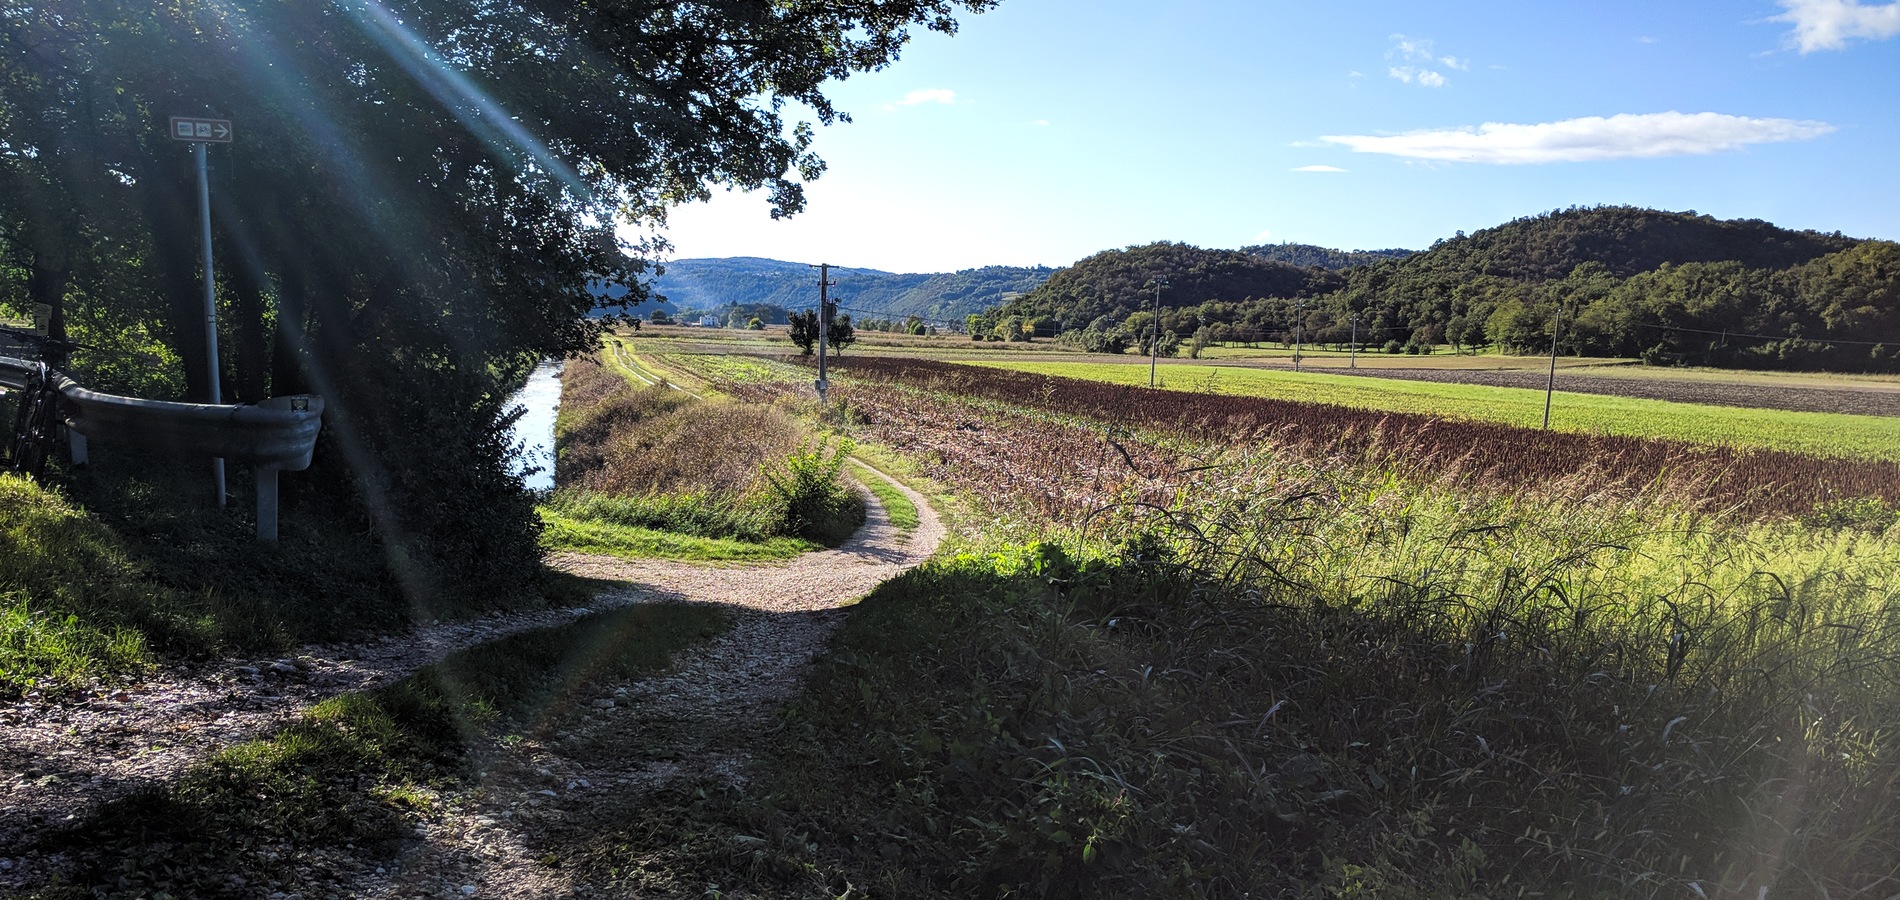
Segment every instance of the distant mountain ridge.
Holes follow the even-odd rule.
[[[914,315],[930,321],[959,322],[965,315],[1002,303],[1010,295],[1031,291],[1058,270],[1045,267],[988,266],[947,273],[895,273],[872,269],[832,267],[830,297],[855,318],[903,318]],[[812,309],[818,301],[818,269],[808,264],[753,257],[676,260],[665,265],[665,273],[653,280],[652,290],[665,298],[669,312],[715,311],[735,307],[776,307],[782,310]]]

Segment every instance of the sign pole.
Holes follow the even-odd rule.
[[[203,256],[205,329],[206,340],[209,404],[222,404],[216,317],[212,236],[208,178],[207,143],[232,143],[233,134],[230,120],[192,117],[171,117],[168,122],[169,136],[174,140],[192,143],[198,184],[200,226]],[[212,462],[217,506],[222,508],[226,503],[225,459],[215,457]]]
[[[203,251],[205,329],[206,339],[209,403],[221,404],[221,391],[217,325],[216,318],[212,240],[208,179],[207,146],[206,142],[194,142],[193,146],[197,171],[201,236]],[[217,507],[225,507],[227,497],[224,458],[212,459]]]

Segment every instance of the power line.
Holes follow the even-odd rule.
[[[1819,343],[1844,344],[1868,346],[1886,346],[1900,343],[1895,341],[1859,341],[1830,338],[1809,338],[1796,335],[1764,335],[1688,328],[1640,323],[1636,323],[1638,327],[1650,329],[1723,336],[1729,338],[1766,340],[1770,341],[1803,340]]]

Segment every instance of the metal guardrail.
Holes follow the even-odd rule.
[[[81,465],[89,460],[89,441],[233,460],[254,465],[257,475],[257,538],[269,541],[277,538],[278,498],[277,474],[281,471],[301,471],[310,465],[324,404],[320,395],[299,395],[271,398],[254,405],[220,405],[151,400],[102,393],[86,389],[55,369],[48,372],[60,399],[58,415],[68,428],[73,461]],[[39,363],[0,356],[0,387],[20,391]]]

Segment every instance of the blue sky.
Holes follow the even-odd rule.
[[[920,33],[896,65],[834,85],[830,95],[856,122],[820,129],[817,146],[830,171],[808,187],[809,209],[789,221],[771,222],[764,198],[732,193],[675,211],[666,233],[680,258],[747,255],[904,271],[943,271],[992,264],[1061,266],[1100,250],[1166,239],[1219,248],[1288,240],[1344,248],[1425,247],[1437,239],[1568,205],[1631,204],[1900,240],[1900,3],[1811,0],[1406,3],[1081,0],[1004,0],[994,12],[966,17],[956,38]]]

